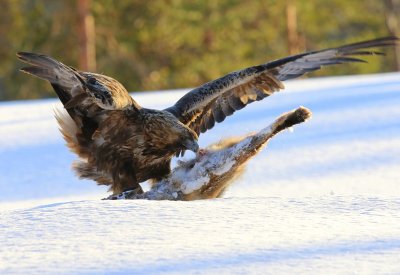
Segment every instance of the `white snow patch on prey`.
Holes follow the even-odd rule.
[[[234,158],[228,158],[222,166],[214,172],[214,174],[219,176],[224,174],[230,170],[235,163],[236,162],[232,159]]]
[[[203,185],[207,183],[210,179],[204,167],[202,167],[201,163],[197,163],[193,168],[188,170],[184,167],[180,167],[175,169],[172,175],[172,181],[176,184],[181,184],[181,189],[184,194],[188,194],[196,190],[200,189]]]
[[[264,128],[260,131],[260,135],[265,135],[271,132],[272,131],[272,127],[271,125],[269,126]]]
[[[189,194],[196,190],[198,190],[205,184],[209,182],[209,176],[205,175],[202,175],[201,177],[193,179],[193,180],[186,182],[185,183],[182,189],[182,193],[187,194]]]

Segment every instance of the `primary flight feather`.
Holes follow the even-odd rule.
[[[183,154],[185,150],[199,151],[197,141],[199,135],[214,127],[216,122],[221,122],[227,117],[251,103],[261,100],[279,90],[284,88],[282,81],[298,77],[306,73],[320,69],[322,66],[352,62],[365,62],[353,56],[382,54],[368,48],[394,45],[399,38],[393,37],[386,37],[323,50],[303,53],[233,72],[192,90],[186,94],[172,106],[164,110],[154,110],[141,107],[118,81],[104,75],[79,71],[45,55],[23,52],[16,54],[20,60],[31,65],[20,70],[49,81],[69,114],[55,113],[67,146],[81,158],[73,166],[80,177],[93,179],[100,184],[109,185],[114,194],[131,189],[141,192],[139,183],[151,179],[158,180],[171,173],[170,163],[173,156]]]

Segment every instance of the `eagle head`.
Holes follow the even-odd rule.
[[[198,138],[197,134],[193,131],[191,129],[187,128],[185,132],[184,130],[184,133],[181,138],[181,144],[184,149],[184,150],[188,150],[192,151],[196,153],[199,149],[198,141],[197,143]]]

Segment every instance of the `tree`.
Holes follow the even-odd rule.
[[[90,10],[91,0],[77,0],[78,16],[78,25],[79,47],[79,66],[82,70],[87,71],[96,71],[96,56],[95,33],[95,25],[94,18]]]
[[[118,79],[131,91],[194,87],[231,71],[282,57],[298,51],[318,49],[388,35],[384,1],[368,0],[317,0],[311,1],[299,0],[281,1],[271,0],[245,1],[231,0],[211,1],[153,0],[150,5],[147,1],[133,0],[118,1],[108,0],[57,0],[2,0],[0,4],[0,100],[37,98],[55,96],[47,84],[19,73],[20,64],[14,54],[19,51],[40,52],[54,57],[67,64],[85,70],[97,70]],[[389,55],[384,58],[370,58],[368,66],[352,65],[331,68],[317,72],[312,76],[382,72],[396,68],[392,50],[385,50]],[[287,19],[294,18],[293,7],[297,11],[291,27]]]
[[[384,3],[385,3],[386,13],[386,23],[389,31],[392,35],[400,37],[400,20],[398,16],[399,16],[400,12],[400,1],[396,0],[385,0]],[[395,54],[396,70],[400,71],[400,45],[397,45],[394,54]]]

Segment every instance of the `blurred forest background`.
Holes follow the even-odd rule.
[[[114,77],[124,84],[129,91],[138,91],[194,87],[231,71],[279,58],[302,51],[318,49],[390,35],[399,35],[400,0],[288,0],[284,1],[274,0],[247,1],[233,0],[206,0],[202,1],[164,0],[143,1],[139,0],[57,0],[1,0],[0,5],[0,100],[41,98],[55,96],[46,82],[22,74],[18,70],[22,65],[14,54],[19,51],[30,51],[50,55],[68,65],[87,71],[94,71]],[[400,49],[386,49],[387,58],[369,58],[369,65],[352,64],[325,69],[311,76],[384,72],[399,70]]]

